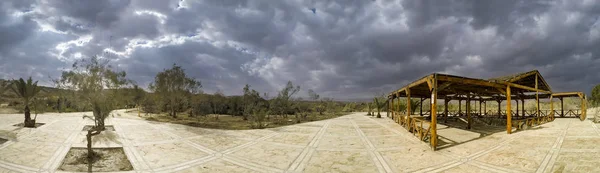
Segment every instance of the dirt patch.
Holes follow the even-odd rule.
[[[112,125],[105,125],[105,131],[115,131],[114,126]],[[91,125],[87,125],[83,127],[82,131],[86,131],[90,130],[95,126]]]
[[[37,128],[43,125],[45,125],[45,123],[35,123],[35,128]],[[20,127],[24,127],[24,123],[18,123],[20,124],[15,124],[12,126]]]
[[[104,172],[125,171],[129,171],[134,170],[130,162],[124,152],[123,148],[94,148],[95,156],[92,160],[92,172]],[[88,172],[87,148],[71,148],[65,157],[62,164],[58,169],[62,171],[81,172]]]

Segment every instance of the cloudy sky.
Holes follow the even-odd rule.
[[[305,95],[307,89],[313,89],[323,96],[341,99],[354,99],[370,97],[374,94],[391,91],[423,76],[435,72],[485,78],[538,69],[555,91],[589,91],[595,84],[600,83],[600,1],[594,0],[502,0],[492,1],[470,0],[354,0],[165,0],[2,0],[0,4],[0,78],[8,79],[31,76],[46,85],[50,84],[49,77],[56,77],[75,60],[96,55],[105,55],[118,68],[127,72],[129,78],[146,87],[153,79],[155,74],[177,62],[191,76],[201,81],[205,92],[210,93],[220,90],[228,95],[240,94],[246,82],[257,90],[273,94],[289,80],[303,88],[300,96]]]

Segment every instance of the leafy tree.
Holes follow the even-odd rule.
[[[140,116],[140,105],[142,102],[146,93],[144,90],[137,85],[134,85],[132,91],[133,89],[133,101],[138,110],[138,116]]]
[[[589,100],[594,108],[595,111],[594,122],[596,122],[596,123],[600,121],[600,84],[598,84],[593,88],[591,92],[591,96],[589,99]]]
[[[325,108],[324,102],[321,100],[319,100],[320,96],[314,91],[311,89],[308,90],[309,99],[314,102],[316,102],[314,108],[315,111],[320,113],[319,114],[319,115],[323,115],[323,113],[326,109]]]
[[[113,110],[117,108],[117,103],[114,102],[119,96],[118,90],[124,87],[128,84],[128,80],[125,79],[127,73],[123,72],[113,71],[112,66],[108,64],[108,61],[104,61],[95,56],[94,56],[89,59],[83,59],[74,63],[71,71],[63,71],[61,78],[59,81],[65,89],[76,91],[81,98],[81,102],[92,108],[93,117],[84,115],[84,118],[88,118],[94,120],[94,126],[86,132],[87,146],[88,152],[87,156],[88,162],[88,171],[91,172],[91,166],[93,158],[98,156],[92,151],[92,136],[98,135],[105,130],[105,120]]]
[[[185,100],[190,94],[195,94],[200,92],[201,83],[192,78],[188,77],[180,66],[173,64],[173,67],[170,69],[166,69],[162,72],[158,73],[155,77],[155,81],[149,85],[149,89],[157,94],[159,98],[162,102],[164,107],[166,106],[170,116],[176,117],[177,111],[182,107]]]
[[[253,89],[250,89],[250,85],[246,84],[244,88],[243,89],[243,119],[247,121],[249,116],[254,116],[257,112],[260,113],[260,110],[256,110],[258,109],[262,106],[264,107],[265,105],[260,105],[260,103],[264,103],[265,100],[261,97],[259,92]]]
[[[37,81],[33,82],[30,76],[29,79],[26,81],[21,78],[20,79],[13,82],[12,91],[21,98],[23,99],[24,103],[24,115],[25,113],[24,127],[28,127],[32,128],[35,127],[35,121],[37,117],[37,113],[36,116],[32,121],[31,117],[29,105],[31,100],[32,99],[39,93],[41,88],[37,86]]]
[[[288,117],[286,116],[292,112],[293,112],[293,105],[292,96],[297,93],[300,89],[300,86],[294,86],[291,81],[288,81],[288,82],[285,88],[284,88],[279,92],[277,97],[273,100],[273,106],[271,110],[278,114],[283,116],[284,118]]]

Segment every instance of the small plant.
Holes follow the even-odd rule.
[[[367,110],[368,108],[367,112],[368,111],[367,115],[369,116],[373,115],[371,113],[372,108],[371,107],[371,103],[367,103]]]

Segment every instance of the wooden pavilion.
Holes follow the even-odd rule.
[[[467,108],[463,113],[460,108],[458,112],[451,117],[465,117],[467,125],[467,130],[471,128],[473,117],[480,118],[501,118],[506,121],[506,130],[509,135],[515,127],[518,131],[525,126],[529,127],[542,124],[554,120],[556,113],[563,117],[567,115],[574,115],[583,121],[586,116],[586,96],[581,92],[554,93],[548,84],[537,70],[489,79],[479,79],[436,73],[428,75],[388,94],[388,116],[414,134],[423,141],[429,142],[432,149],[436,150],[438,142],[437,127],[438,119],[443,118],[444,122],[449,118],[448,103],[453,100],[457,100],[461,104],[464,100]],[[421,103],[428,98],[431,103],[429,116],[416,116],[412,114],[410,98],[420,98]],[[581,112],[568,111],[565,115],[562,102],[564,97],[578,97],[581,101]],[[532,112],[525,111],[524,100],[536,100],[536,110]],[[541,111],[539,106],[540,98],[550,100],[550,110]],[[498,104],[497,112],[480,109],[490,101]],[[561,103],[561,109],[560,113],[554,110],[553,101],[557,97]],[[401,110],[400,104],[393,104],[400,99],[406,99],[406,109]],[[479,111],[470,110],[473,101],[479,102]],[[437,110],[438,100],[443,101],[444,110]],[[506,101],[506,109],[502,112],[501,107],[503,101]],[[513,111],[511,105],[516,102],[517,110]],[[519,112],[519,101],[521,101],[521,112]]]

